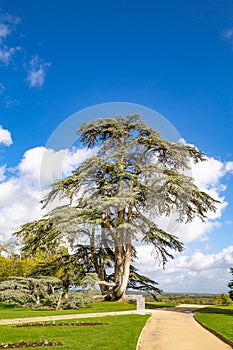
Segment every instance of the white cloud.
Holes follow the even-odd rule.
[[[207,254],[202,253],[204,252],[198,251],[194,252],[191,256],[183,256],[182,259],[177,258],[176,267],[179,269],[185,269],[193,271],[198,271],[196,272],[209,269],[207,270],[218,268],[224,268],[228,266],[229,268],[233,262],[233,246],[228,246],[230,247],[225,248],[221,251],[217,253]]]
[[[69,152],[66,150],[55,151],[44,147],[36,147],[25,152],[19,164],[10,178],[5,178],[4,174],[6,170],[6,166],[0,167],[0,241],[10,237],[12,230],[26,222],[38,219],[43,215],[40,201],[51,183],[61,178],[64,174],[69,175],[71,171],[87,157],[93,152],[83,149],[81,150],[74,148]]]
[[[206,159],[208,160],[195,164],[192,165],[192,175],[194,179],[197,186],[202,189],[206,189],[214,187],[218,185],[220,179],[231,169],[228,169],[229,165],[232,162],[226,163],[226,164],[218,160],[211,157]]]
[[[20,17],[13,16],[7,13],[3,13],[0,8],[0,66],[9,66],[13,61],[14,57],[18,51],[22,49],[21,46],[16,46],[8,45],[8,39],[21,21]],[[47,71],[51,64],[48,62],[46,62],[37,55],[34,55],[28,64],[23,66],[27,73],[26,82],[29,84],[30,88],[39,88],[43,86],[45,78]],[[13,99],[9,98],[6,101],[6,107],[9,107],[13,105],[17,105],[21,102],[17,99]],[[0,94],[3,92],[0,85]]]
[[[62,174],[62,163],[67,153],[67,150],[60,150],[56,152],[51,149],[47,149],[44,147],[36,147],[25,152],[21,161],[18,167],[19,172],[21,177],[26,177],[28,180],[28,182],[36,184],[38,189],[42,185],[42,190],[46,188],[53,182],[61,178]]]
[[[64,176],[70,175],[73,170],[90,155],[93,154],[93,150],[81,149],[72,148],[71,151],[64,149],[57,151],[43,147],[36,147],[25,152],[21,161],[18,167],[19,172],[21,176],[27,177],[33,184],[36,180],[39,187],[39,180],[42,190],[46,188],[53,182],[60,179]]]
[[[27,68],[26,69],[27,73],[27,77],[26,80],[31,88],[36,87],[42,87],[44,83],[45,78],[47,71],[51,64],[48,62],[43,61],[38,55],[34,55],[36,56],[33,56]]]
[[[23,223],[40,218],[41,216],[40,193],[28,183],[26,178],[13,178],[0,184],[0,190],[1,194],[0,203],[0,240],[3,240],[9,238],[12,230],[14,230]]]
[[[16,99],[12,99],[10,96],[6,96],[5,103],[5,107],[8,108],[20,105],[21,104],[20,100]]]
[[[22,20],[18,17],[16,17],[6,13],[1,13],[0,16],[0,43],[8,36],[11,34],[11,33],[15,28],[21,21]]]
[[[2,128],[1,124],[0,127],[0,144],[2,144],[6,146],[10,146],[13,142],[12,140],[11,133],[7,130]]]
[[[233,168],[233,162],[222,162],[213,158],[208,158],[207,156],[206,161],[192,165],[192,176],[196,185],[202,190],[206,192],[215,199],[220,201],[220,203],[216,205],[216,212],[208,212],[208,218],[205,223],[198,219],[194,219],[193,222],[187,224],[181,223],[178,224],[175,217],[167,219],[163,218],[157,222],[161,223],[163,228],[168,229],[172,233],[177,236],[185,243],[191,242],[195,240],[208,240],[210,232],[217,228],[221,228],[221,224],[220,220],[223,212],[228,204],[223,195],[222,194],[226,189],[226,185],[223,185],[221,182],[225,175],[232,172]]]
[[[207,216],[206,223],[196,218],[192,222],[188,224],[177,222],[177,216],[175,213],[169,217],[160,217],[156,222],[159,227],[177,236],[183,243],[189,243],[195,240],[205,241],[209,239],[209,235],[215,228],[220,228],[222,224],[220,220],[223,212],[228,205],[222,193],[228,189],[226,185],[222,183],[223,178],[228,174],[233,174],[233,161],[223,162],[212,157],[206,157],[206,160],[195,164],[191,162],[191,170],[184,173],[188,176],[191,176],[199,189],[207,193],[221,203],[216,203],[216,211],[214,212],[209,211]],[[179,142],[183,144],[187,144],[186,140],[181,138]],[[191,144],[188,145],[196,147]]]
[[[0,65],[4,66],[8,66],[12,60],[12,58],[17,51],[21,50],[21,47],[17,46],[18,47],[13,47],[9,48],[9,47],[5,45],[2,47],[0,47]]]
[[[173,292],[177,291],[184,292],[205,292],[220,293],[227,290],[227,283],[230,279],[229,268],[233,266],[233,246],[229,246],[218,252],[214,252],[210,254],[205,254],[204,252],[196,251],[188,256],[185,252],[178,256],[167,264],[165,270],[158,266],[158,263],[152,255],[152,247],[148,246],[142,246],[138,248],[139,261],[136,264],[142,274],[149,276],[159,283],[160,288],[164,289],[164,291]]]
[[[65,149],[61,150],[55,152],[54,150],[50,149],[43,148],[43,152],[41,154],[41,163],[39,171],[40,173],[40,181],[42,189],[46,188],[50,184],[55,181],[63,177],[69,176],[74,169],[80,164],[88,157],[92,156],[96,152],[96,148],[91,150],[85,149],[78,149],[74,147],[69,151]]]
[[[87,158],[94,155],[97,151],[98,148],[97,147],[92,149],[78,149],[75,147],[73,147],[64,159],[62,166],[62,175],[65,177],[71,174],[71,172]]]
[[[200,220],[196,219],[195,218],[193,222],[186,225],[184,224],[180,224],[176,231],[172,233],[177,236],[181,241],[185,243],[189,243],[195,241],[195,240],[204,241],[208,241],[209,237],[209,235],[214,229],[219,228],[222,226],[220,221],[208,221],[204,223]]]
[[[11,234],[17,227],[26,222],[38,219],[42,216],[41,205],[41,192],[40,190],[38,173],[40,168],[41,154],[40,149],[34,149],[27,151],[19,165],[10,176],[12,177],[3,178],[0,184],[0,240],[8,239],[11,235]]]
[[[18,16],[13,16],[8,13],[1,12],[0,15],[0,23],[3,23],[9,25],[11,29],[11,32],[20,22],[21,24],[21,18]]]
[[[1,13],[0,16],[0,65],[7,66],[10,64],[15,53],[21,49],[19,46],[14,47],[10,47],[7,45],[2,43],[5,41],[5,40],[12,32],[15,28],[20,22],[22,20],[18,17],[15,17],[10,15],[6,13]]]
[[[5,178],[6,165],[2,165],[4,166],[0,166],[0,182],[4,180]]]
[[[230,161],[226,163],[226,171],[233,172],[233,162],[231,161]]]
[[[9,25],[2,23],[0,23],[0,42],[10,34],[10,30]]]

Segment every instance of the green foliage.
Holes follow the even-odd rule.
[[[0,281],[7,279],[11,274],[12,276],[12,266],[10,258],[7,258],[3,256],[0,256]]]
[[[113,316],[84,319],[78,320],[81,322],[102,322],[106,325],[83,327],[79,327],[77,332],[77,327],[73,326],[67,327],[63,326],[55,327],[37,327],[36,330],[30,327],[26,328],[13,328],[10,326],[0,326],[1,342],[6,343],[19,342],[23,340],[28,341],[34,341],[49,340],[63,343],[63,347],[55,346],[52,347],[53,350],[68,350],[81,349],[90,350],[94,349],[109,350],[115,349],[128,350],[135,350],[138,338],[149,316],[133,315],[124,315],[122,316]],[[66,320],[66,322],[74,322],[74,320]]]
[[[60,280],[54,277],[40,277],[35,278],[11,277],[10,276],[8,280],[0,282],[0,301],[7,303],[13,303],[24,307],[31,306],[41,305],[41,303],[46,303],[50,300],[50,295],[53,295],[53,299],[56,299],[53,287],[60,284]],[[58,299],[58,293],[57,296]]]
[[[82,265],[77,258],[69,254],[67,243],[61,239],[61,233],[57,226],[48,218],[24,224],[14,235],[21,241],[22,256],[30,261],[35,261],[33,268],[32,267],[28,276],[36,278],[39,276],[54,276],[60,279],[63,292],[63,296],[68,293],[70,286],[80,286],[81,281],[82,279],[88,271],[84,271]],[[54,297],[52,300],[46,301],[51,303],[55,302]],[[50,239],[50,235],[54,236]]]
[[[162,292],[161,289],[160,289],[157,287],[158,283],[149,278],[138,273],[137,269],[131,265],[130,268],[130,272],[128,284],[128,288],[132,289],[136,291],[141,291],[145,293],[149,293],[151,295],[155,297],[157,294]]]
[[[202,305],[213,305],[214,303],[214,295],[210,294],[204,294],[194,293],[190,294],[176,293],[162,293],[155,296],[153,300],[150,296],[146,296],[146,300],[150,301],[167,302],[175,303],[176,305],[180,304],[184,304],[188,303]]]
[[[84,308],[91,305],[91,304],[95,302],[95,301],[93,297],[94,295],[93,291],[87,290],[89,291],[76,291],[69,293],[69,297],[67,301],[62,306],[63,310],[70,309],[75,309]]]
[[[95,279],[92,274],[87,274],[84,279],[79,282],[82,287],[90,286],[88,289],[71,292],[65,299],[61,280],[52,276],[38,276],[25,278],[21,277],[9,277],[8,280],[0,282],[0,302],[8,304],[12,304],[23,307],[34,307],[49,306],[56,307],[61,305],[63,309],[76,309],[89,305],[94,302],[95,289],[90,287]]]
[[[223,293],[220,295],[215,297],[214,299],[214,303],[215,305],[226,306],[231,304],[232,302],[232,301],[228,294],[224,293]]]
[[[19,240],[13,239],[8,242],[0,244],[0,281],[4,281],[11,276],[25,277],[29,275],[37,262],[37,259],[32,259],[20,256]]]
[[[63,254],[67,253],[67,247],[65,241],[60,240],[61,233],[53,222],[47,218],[27,223],[21,226],[14,234],[15,237],[17,237],[22,252],[21,253],[23,258],[36,258],[34,257],[45,259],[50,256]],[[54,237],[49,243],[46,238],[47,231],[52,233]],[[35,238],[38,237],[40,244],[35,244]]]
[[[38,264],[39,260],[35,258],[35,259],[26,258],[22,259],[20,259],[17,257],[13,259],[8,257],[0,256],[0,281],[3,281],[7,279],[11,276],[24,277],[26,277],[30,275],[37,264]]]
[[[184,303],[187,304],[194,304],[194,298],[190,297],[186,297],[184,300]]]

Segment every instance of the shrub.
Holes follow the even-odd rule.
[[[215,297],[214,299],[214,303],[215,305],[226,306],[232,303],[232,301],[228,294],[224,293],[223,293],[220,295]]]
[[[64,303],[62,303],[62,309],[76,309],[83,308],[92,303],[96,302],[93,296],[92,292],[88,291],[74,291],[70,293],[69,292],[69,297],[67,301]]]

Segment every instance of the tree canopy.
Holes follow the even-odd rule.
[[[78,259],[84,259],[88,257],[90,265],[95,270],[103,285],[102,292],[110,299],[117,300],[123,297],[131,277],[131,286],[137,286],[136,270],[132,267],[132,262],[136,257],[135,241],[140,240],[147,244],[152,244],[157,256],[164,265],[173,256],[173,252],[179,252],[183,251],[183,246],[177,237],[158,226],[156,219],[163,215],[168,217],[175,212],[178,221],[188,223],[197,217],[204,221],[207,217],[208,211],[214,211],[217,201],[204,192],[198,189],[190,176],[185,175],[185,171],[190,168],[190,162],[201,162],[205,160],[204,153],[191,146],[164,140],[156,130],[147,126],[138,114],[124,116],[118,116],[114,118],[100,118],[87,123],[83,123],[78,131],[80,142],[84,147],[98,149],[97,153],[87,159],[73,171],[71,175],[54,183],[50,191],[43,202],[45,207],[56,199],[67,199],[68,203],[54,209],[48,216],[54,226],[47,230],[36,238],[48,241],[64,236],[72,243]]]

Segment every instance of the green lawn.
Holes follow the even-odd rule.
[[[95,313],[104,312],[111,312],[120,311],[135,310],[136,308],[135,303],[129,302],[102,302],[93,304],[85,308],[66,310],[55,310],[51,308],[38,308],[34,309],[26,308],[18,308],[4,305],[0,305],[0,319],[17,318],[33,317],[46,316],[63,315],[70,314]]]
[[[99,322],[108,323],[104,325],[81,327],[73,326],[43,327],[12,328],[12,326],[0,326],[1,343],[6,343],[26,341],[31,341],[36,342],[45,340],[50,341],[54,341],[63,343],[63,346],[54,346],[50,349],[57,350],[73,350],[77,349],[82,350],[94,350],[98,349],[105,350],[114,350],[118,349],[125,350],[135,350],[139,335],[146,322],[149,317],[148,315],[143,316],[139,315],[123,315],[121,316],[110,316],[87,319],[79,319],[78,322]],[[67,320],[64,322],[72,322],[75,320]],[[40,349],[34,347],[26,349]]]
[[[59,310],[57,311],[51,308],[44,309],[42,308],[31,309],[29,308],[18,308],[4,305],[0,305],[0,319],[15,318],[35,317],[44,316],[48,316],[72,314],[94,313],[107,312],[125,311],[132,310],[136,310],[136,302],[124,301],[126,302],[101,302],[93,304],[85,308],[81,308],[78,310],[73,309],[71,310]],[[174,303],[154,302],[147,302],[146,305],[146,309],[151,309],[163,307],[174,306]]]
[[[148,309],[154,309],[166,307],[170,307],[178,305],[176,303],[168,302],[147,302],[145,306],[147,310]]]
[[[204,307],[198,310],[198,313],[213,314],[226,314],[233,315],[233,304],[232,304],[228,306],[218,306]]]
[[[233,305],[229,306],[223,307],[207,307],[199,310],[195,315],[195,319],[208,328],[209,328],[233,343]]]

